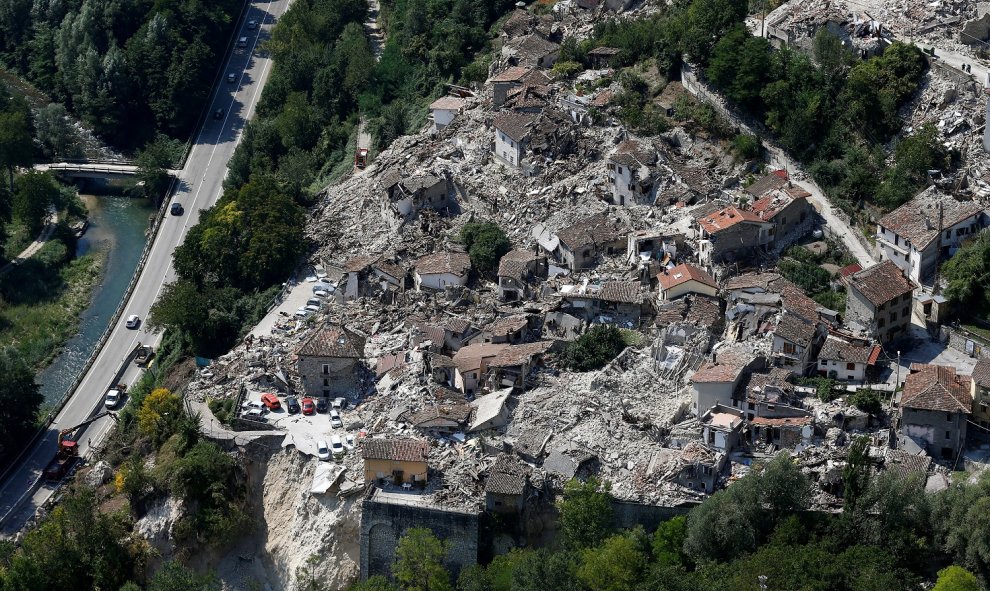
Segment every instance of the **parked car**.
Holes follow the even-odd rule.
[[[294,316],[301,318],[305,318],[309,316],[313,312],[304,307],[300,307],[295,311]]]
[[[343,443],[344,447],[348,450],[353,450],[355,447],[355,439],[353,434],[346,434]]]
[[[183,207],[180,203],[176,202],[171,204],[170,211],[171,215],[176,216],[181,216],[184,211]]]
[[[121,397],[121,392],[117,389],[112,389],[107,392],[105,399],[105,404],[106,408],[111,409],[115,408],[119,404]]]
[[[258,26],[258,21],[252,19],[247,22],[247,29],[252,30],[256,29]]]
[[[237,74],[232,72],[227,74],[227,82],[232,84],[236,82],[237,78]]]
[[[247,410],[254,408],[262,409],[266,408],[264,404],[259,400],[246,400],[242,405],[242,409]]]
[[[239,38],[237,43],[237,47],[242,48],[247,47],[248,42],[248,38],[245,36]]]
[[[264,409],[254,408],[250,408],[242,413],[242,418],[254,421],[263,422],[267,422],[267,419],[264,414]]]
[[[130,315],[127,319],[125,324],[126,328],[130,329],[134,329],[138,328],[141,322],[139,316],[135,315]]]
[[[319,398],[316,403],[316,411],[319,413],[326,413],[328,409],[328,402],[326,398]]]
[[[304,397],[301,402],[302,413],[305,415],[314,415],[316,411],[316,407],[315,403],[313,399],[309,397]]]
[[[343,455],[345,450],[340,436],[334,435],[331,438],[330,444],[331,450],[334,456],[339,456]]]
[[[347,407],[347,399],[343,397],[338,397],[334,399],[332,404],[332,408],[339,410],[345,410]]]
[[[290,396],[286,398],[286,407],[289,414],[299,413],[301,409],[298,401],[295,396]]]
[[[322,461],[328,461],[331,456],[330,449],[326,441],[320,440],[317,444],[317,451],[318,459]]]
[[[329,292],[321,289],[314,289],[313,293],[318,297],[323,298],[327,298],[330,294]]]
[[[275,394],[269,393],[262,394],[260,399],[263,405],[272,411],[280,409],[281,405],[279,400]]]
[[[336,410],[331,410],[329,414],[330,421],[332,428],[342,428],[343,424],[341,418],[339,414]]]
[[[315,293],[318,291],[323,291],[329,293],[327,294],[335,292],[335,287],[331,283],[323,281],[319,281],[321,282],[316,282],[313,288],[314,295],[318,295]]]

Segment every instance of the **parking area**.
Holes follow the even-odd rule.
[[[294,445],[300,452],[320,457],[319,442],[326,442],[328,450],[323,456],[342,456],[353,452],[359,433],[358,429],[347,430],[347,426],[352,410],[349,404],[340,399],[327,399],[283,396],[264,392],[249,392],[242,403],[240,411],[242,418],[267,423],[286,433],[285,445]],[[270,397],[267,405],[262,398]],[[273,404],[272,397],[277,401],[277,407]]]
[[[324,309],[331,304],[335,286],[326,281],[326,275],[320,271],[320,276],[314,271],[298,282],[291,279],[287,286],[288,291],[283,300],[260,321],[251,332],[251,336],[258,337],[271,335],[273,330],[293,332],[305,321],[307,317],[319,310],[313,308],[313,301],[321,302],[320,308]]]

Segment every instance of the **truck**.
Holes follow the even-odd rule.
[[[358,148],[355,153],[355,160],[354,164],[356,169],[363,169],[367,166],[368,162],[368,158],[369,150],[366,148]]]
[[[43,471],[43,477],[49,481],[56,481],[61,479],[75,463],[78,457],[78,443],[73,437],[77,430],[94,422],[106,416],[110,416],[116,422],[117,417],[115,413],[105,411],[76,425],[60,431],[58,435],[56,454]]]

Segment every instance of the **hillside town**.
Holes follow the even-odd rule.
[[[609,62],[619,51],[603,45],[590,51],[596,65],[567,80],[552,72],[563,38],[588,36],[595,21],[628,9],[631,2],[558,2],[549,14],[518,9],[504,22],[487,83],[476,89],[455,86],[430,105],[430,121],[419,134],[401,137],[366,166],[324,191],[306,226],[318,249],[284,289],[280,301],[242,343],[198,373],[187,393],[209,417],[206,401],[232,399],[243,411],[231,430],[284,434],[283,443],[319,462],[312,493],[443,511],[538,515],[574,476],[607,480],[616,500],[653,506],[689,508],[778,454],[789,454],[814,483],[816,509],[842,508],[842,475],[853,440],[866,436],[876,471],[920,472],[932,492],[948,487],[951,472],[990,461],[990,358],[979,337],[951,324],[937,269],[964,244],[989,226],[990,162],[984,137],[987,83],[945,63],[931,65],[925,90],[904,118],[916,125],[934,121],[941,140],[968,155],[954,177],[938,180],[907,203],[859,227],[832,208],[804,170],[767,145],[767,159],[741,161],[718,138],[678,116],[714,93],[687,65],[680,79],[668,81],[656,100],[677,125],[659,135],[636,135],[619,123],[617,98],[624,89]],[[822,27],[836,30],[862,58],[880,53],[905,27],[901,14],[869,13],[839,1],[818,12],[792,0],[765,18],[770,41],[809,52],[809,39]],[[566,361],[576,342],[602,334],[605,327],[617,329],[624,347],[602,367],[580,372]],[[490,270],[478,268],[462,231],[480,224],[495,224],[510,241]],[[912,31],[916,37],[971,18],[966,30],[986,29],[987,13],[943,1],[937,13]],[[793,281],[795,266],[823,269],[827,279],[813,294]]]

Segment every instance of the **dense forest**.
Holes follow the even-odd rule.
[[[7,0],[0,4],[0,58],[7,67],[22,75],[93,127],[100,136],[122,148],[139,148],[160,132],[185,141],[200,115],[242,4],[236,0]]]
[[[845,474],[847,505],[839,514],[809,511],[811,483],[786,454],[777,456],[725,490],[720,491],[686,514],[661,523],[653,533],[643,529],[619,530],[614,527],[608,488],[593,480],[569,482],[559,503],[559,536],[552,547],[516,549],[495,558],[488,566],[468,566],[455,580],[442,564],[449,545],[435,538],[427,526],[409,531],[400,542],[390,581],[378,576],[351,587],[351,591],[664,591],[718,590],[735,591],[879,591],[919,588],[924,581],[936,580],[935,591],[979,591],[984,588],[978,577],[990,575],[990,528],[978,516],[990,490],[990,476],[975,482],[956,482],[950,489],[933,495],[926,494],[923,474],[873,473],[862,441]]]

